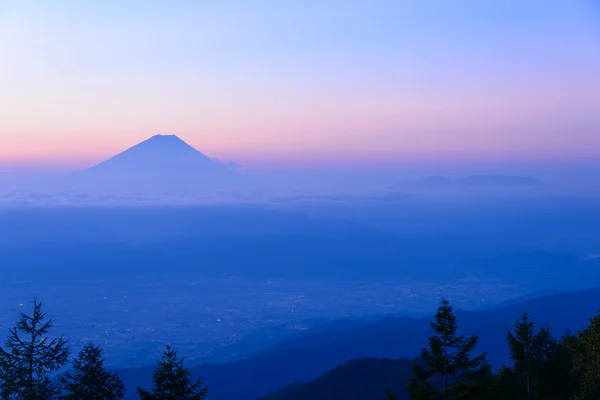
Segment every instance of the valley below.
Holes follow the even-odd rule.
[[[242,278],[203,278],[199,276],[148,275],[79,279],[56,275],[52,284],[47,281],[0,281],[0,290],[3,294],[0,306],[5,311],[0,316],[0,329],[7,329],[17,317],[19,309],[29,307],[34,296],[43,301],[50,316],[55,320],[55,331],[63,333],[75,349],[90,341],[103,345],[108,364],[115,368],[141,367],[152,364],[165,345],[170,344],[184,352],[189,361],[197,364],[230,362],[252,355],[297,333],[333,320],[370,320],[388,315],[418,316],[428,314],[442,295],[452,299],[459,308],[467,310],[482,309],[532,292],[531,288],[492,281],[466,280],[445,284],[420,281],[312,281],[262,280]]]

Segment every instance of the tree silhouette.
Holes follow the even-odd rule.
[[[0,381],[2,385],[0,392],[1,399],[20,400],[52,400],[60,391],[60,386],[51,375],[56,372],[68,363],[69,352],[66,341],[62,337],[49,339],[48,334],[53,325],[52,320],[46,320],[46,315],[42,310],[42,303],[34,299],[33,304],[33,315],[29,316],[21,312],[17,323],[11,328],[4,348],[0,347]]]
[[[430,324],[435,334],[429,338],[429,348],[422,349],[420,356],[422,362],[417,362],[413,367],[414,377],[410,382],[407,389],[412,399],[442,399],[447,400],[451,397],[463,399],[472,398],[474,390],[481,390],[480,382],[490,376],[490,369],[487,363],[485,354],[473,358],[469,355],[475,348],[478,342],[478,336],[466,337],[462,335],[457,335],[457,324],[452,305],[444,298],[438,307],[434,321]],[[441,376],[441,382],[438,386],[434,380]],[[442,389],[441,393],[437,389],[440,385]]]
[[[487,399],[492,400],[520,399],[526,396],[525,388],[518,376],[511,367],[503,366],[494,376],[490,386]]]
[[[539,376],[542,366],[550,355],[554,347],[556,342],[552,336],[550,329],[542,327],[536,332],[534,322],[530,320],[530,315],[524,312],[515,326],[515,332],[507,332],[507,340],[510,349],[511,359],[514,363],[514,370],[517,375],[523,377],[525,388],[525,396],[527,400],[532,399],[534,390],[534,386],[538,386],[537,391],[539,391]]]
[[[191,379],[191,371],[183,366],[184,362],[183,358],[178,358],[177,352],[168,345],[153,374],[153,380],[154,386],[151,392],[145,390],[139,387],[137,389],[141,400],[201,400],[205,398],[207,394],[207,388],[202,383],[201,378],[194,382]]]
[[[574,398],[575,390],[575,380],[572,375],[573,369],[572,357],[568,350],[568,345],[576,338],[568,332],[560,341],[555,341],[550,353],[541,367],[540,372],[540,377],[539,398],[550,400],[570,400]]]
[[[600,399],[600,315],[590,319],[590,325],[581,332],[576,335],[576,338],[567,342],[568,349],[572,356],[573,372],[576,378],[577,391],[577,399],[584,400]]]
[[[89,343],[81,351],[76,359],[73,360],[73,373],[68,373],[60,379],[67,394],[60,398],[64,400],[120,400],[124,398],[125,390],[124,384],[116,373],[107,371],[104,365],[101,348],[93,344]]]

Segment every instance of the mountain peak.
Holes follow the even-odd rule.
[[[86,170],[88,179],[103,182],[112,187],[118,185],[129,190],[144,191],[196,191],[201,190],[208,191],[239,183],[239,179],[230,168],[212,160],[174,134],[157,134],[133,146],[96,166]]]
[[[157,134],[152,136],[148,139],[145,141],[154,140],[176,140],[184,142],[183,141],[183,140],[179,138],[176,134]]]
[[[197,167],[203,168],[216,169],[222,168],[221,166],[174,134],[165,135],[163,134],[157,134],[129,148],[95,167],[93,168],[112,166],[123,168],[140,167],[138,168],[178,166],[185,169]]]
[[[140,147],[146,149],[152,147],[156,149],[160,149],[164,150],[171,149],[180,149],[193,150],[199,153],[198,151],[186,142],[174,134],[157,134],[139,143],[128,150],[127,151],[135,149]]]

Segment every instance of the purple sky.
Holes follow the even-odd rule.
[[[40,1],[6,0],[0,3],[0,37],[3,45],[0,72],[0,164],[82,167],[93,164],[157,133],[174,133],[210,156],[255,167],[335,163],[341,165],[400,165],[404,163],[541,161],[592,156],[600,150],[600,8],[592,0],[508,0],[320,1],[312,0],[296,3],[274,1],[173,2],[117,1],[62,3]]]

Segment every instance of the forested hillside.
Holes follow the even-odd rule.
[[[460,334],[456,316],[452,304],[443,299],[430,326],[432,335],[428,337],[428,346],[423,348],[416,360],[361,359],[351,361],[310,382],[291,385],[275,393],[265,396],[260,400],[344,400],[351,399],[374,400],[378,399],[445,400],[532,400],[591,400],[600,398],[600,315],[591,318],[587,327],[579,332],[556,337],[550,328],[537,325],[525,311],[509,331],[505,332],[505,343],[510,355],[510,361],[495,371],[488,361],[486,353],[479,352],[479,336]]]

